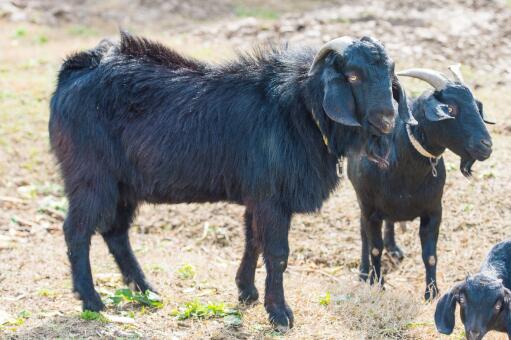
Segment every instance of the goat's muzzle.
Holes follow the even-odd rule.
[[[492,152],[492,143],[491,139],[482,139],[477,142],[471,143],[467,149],[467,150],[471,156],[475,159],[479,161],[483,161],[489,158]]]
[[[376,136],[379,136],[383,134],[390,134],[393,130],[395,126],[395,122],[394,111],[392,110],[390,111],[379,112],[376,114],[370,114],[367,120],[369,124],[370,133]]]

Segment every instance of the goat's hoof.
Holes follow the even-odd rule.
[[[289,329],[293,327],[294,318],[293,313],[287,304],[283,305],[285,306],[279,308],[275,307],[268,311],[269,315],[269,320],[275,329],[276,330],[281,333],[286,333]]]
[[[126,282],[127,286],[133,291],[138,291],[144,293],[147,291],[150,291],[156,294],[159,294],[157,290],[149,283],[145,281],[138,282],[131,280]]]
[[[396,246],[391,247],[387,247],[386,250],[389,255],[391,258],[395,263],[399,263],[403,260],[405,256],[404,252],[400,249],[400,247],[396,245]]]
[[[257,301],[259,297],[258,291],[256,287],[252,286],[247,288],[241,289],[239,289],[239,293],[238,298],[240,303],[245,304],[251,304]]]
[[[362,270],[359,274],[359,280],[362,282],[367,282],[369,276],[368,272],[362,272]]]
[[[92,298],[83,299],[83,304],[82,308],[84,311],[87,310],[91,311],[98,312],[105,309],[105,306],[101,300],[100,296],[95,291],[95,293]]]
[[[437,286],[427,287],[424,296],[425,301],[429,303],[430,302],[431,302],[438,296],[439,292]]]

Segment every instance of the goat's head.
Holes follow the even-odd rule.
[[[393,98],[398,102],[398,111],[401,119],[411,124],[416,123],[408,108],[404,91],[394,73],[394,63],[388,56],[382,44],[374,38],[364,37],[358,40],[347,37],[342,37],[326,43],[319,51],[315,57],[309,71],[310,85],[316,94],[318,105],[312,105],[314,111],[324,113],[329,120],[346,126],[361,127],[366,144],[366,151],[373,160],[386,161],[372,149],[370,141],[377,141],[380,135],[389,133],[393,130],[395,123],[395,112]]]
[[[493,123],[485,118],[482,103],[475,99],[471,91],[464,83],[458,67],[451,66],[450,69],[456,79],[452,81],[442,74],[428,69],[411,69],[398,73],[398,75],[414,77],[425,81],[434,87],[434,91],[423,94],[417,101],[418,110],[415,114],[425,132],[428,143],[434,147],[449,149],[461,157],[460,169],[464,176],[471,176],[471,167],[476,160],[481,161],[486,160],[492,152],[492,141],[484,122]]]
[[[457,285],[441,297],[437,304],[435,312],[435,322],[438,332],[445,334],[451,334],[453,330],[455,322],[455,314],[456,304],[460,305],[460,313],[461,319],[465,327],[466,339],[475,340],[481,339],[488,331],[492,330],[505,331],[511,328],[511,315],[510,311],[511,295],[511,291],[504,287],[501,280],[480,273],[476,275],[467,277],[465,281]]]

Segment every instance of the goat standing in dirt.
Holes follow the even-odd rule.
[[[120,44],[105,41],[94,49],[76,54],[67,59],[60,70],[57,88],[52,98],[49,128],[51,145],[59,161],[69,205],[64,230],[73,277],[73,286],[83,303],[83,308],[98,311],[105,307],[93,284],[89,256],[91,236],[97,231],[103,236],[126,281],[142,291],[151,289],[131,249],[128,231],[139,203],[181,203],[226,201],[245,205],[246,247],[236,278],[240,301],[252,301],[258,298],[254,277],[258,256],[263,254],[267,272],[264,304],[270,319],[281,331],[293,326],[293,315],[284,298],[283,277],[289,254],[288,236],[292,214],[317,211],[338,184],[337,164],[348,148],[361,139],[365,154],[375,162],[386,165],[386,150],[380,135],[393,131],[395,116],[393,98],[399,102],[398,112],[404,121],[413,122],[406,101],[406,96],[393,72],[393,64],[379,41],[366,37],[359,40],[346,37],[336,39],[326,44],[316,53],[312,50],[271,50],[240,56],[238,61],[216,66],[186,58],[159,44],[122,33]]]
[[[397,74],[417,78],[425,81],[434,87],[434,91],[426,92],[412,102],[412,113],[419,124],[414,126],[398,122],[393,133],[385,137],[390,145],[389,167],[382,168],[369,161],[366,156],[356,152],[348,153],[348,176],[355,189],[361,211],[361,227],[362,249],[360,273],[362,279],[367,280],[372,265],[370,281],[384,283],[381,274],[381,258],[384,244],[391,255],[401,258],[402,254],[394,239],[394,222],[412,220],[420,216],[420,237],[422,249],[422,257],[426,271],[426,290],[424,296],[427,301],[437,295],[436,269],[437,261],[436,247],[442,215],[442,198],[446,175],[444,160],[441,155],[447,148],[461,157],[460,171],[466,176],[470,175],[471,167],[476,160],[483,161],[490,156],[492,149],[491,138],[484,123],[482,104],[474,98],[472,92],[463,82],[459,71],[453,71],[456,79],[454,83],[438,72],[426,69],[412,69]],[[382,237],[382,224],[384,220],[386,225],[385,243]]]

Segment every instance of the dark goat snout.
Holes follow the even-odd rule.
[[[487,138],[484,138],[479,140],[479,142],[471,143],[473,145],[470,145],[468,150],[472,156],[473,157],[477,160],[479,161],[483,161],[490,157],[490,156],[492,152],[492,144],[493,146],[491,139]]]
[[[492,145],[492,141],[488,139],[483,139],[479,142],[481,142],[481,144],[490,149],[491,149]]]
[[[479,340],[481,337],[481,332],[477,330],[471,330],[467,332],[467,335],[468,339],[473,340]]]
[[[395,126],[395,120],[394,111],[391,107],[390,109],[384,109],[376,110],[372,111],[369,115],[368,121],[371,126],[376,130],[377,134],[388,134],[392,132]]]

